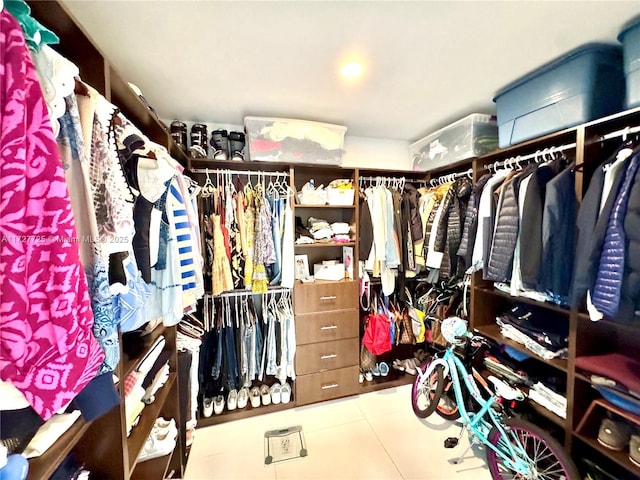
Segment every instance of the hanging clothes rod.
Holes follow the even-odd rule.
[[[457,172],[445,175],[439,176],[424,182],[431,185],[440,181],[451,181],[462,177],[467,176],[471,177],[474,171],[470,168],[461,172]]]
[[[190,173],[207,174],[213,174],[211,175],[220,174],[245,175],[260,175],[266,177],[288,177],[290,176],[289,172],[275,172],[252,170],[242,170],[220,169],[209,169],[195,168],[189,170]]]
[[[559,146],[536,150],[536,152],[530,154],[513,156],[501,161],[497,161],[484,167],[484,169],[495,170],[496,168],[511,165],[520,162],[539,158],[546,161],[548,155],[552,156],[553,154],[576,148],[576,142]]]
[[[640,133],[640,126],[636,126],[634,127],[626,127],[623,129],[612,132],[604,135],[600,137],[598,141],[602,141],[621,137],[625,137],[631,134]]]
[[[217,295],[208,295],[209,297],[214,298],[225,298],[232,297],[249,296],[254,294],[251,290],[235,290],[231,291],[225,292]],[[272,288],[269,288],[266,293],[255,294],[256,295],[264,295],[291,292],[292,290],[288,288],[280,287],[276,287]]]
[[[407,181],[405,177],[404,176],[400,177],[380,176],[360,176],[358,181],[370,181],[368,182],[377,181]]]

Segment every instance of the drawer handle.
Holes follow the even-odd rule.
[[[337,296],[333,295],[329,296],[324,296],[320,297],[320,301],[332,301],[337,299]]]
[[[336,354],[330,354],[326,355],[323,355],[321,356],[321,360],[336,358],[337,358],[338,355]]]
[[[335,383],[331,383],[333,384],[322,385],[321,389],[324,390],[331,389],[339,387],[339,384]]]
[[[320,330],[329,330],[336,329],[339,327],[336,325],[328,325],[330,326],[326,326],[320,327]]]

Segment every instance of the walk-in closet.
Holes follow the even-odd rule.
[[[605,2],[499,2],[141,1],[0,0],[0,480],[305,478],[626,480],[640,478],[640,175],[640,10],[637,0]]]

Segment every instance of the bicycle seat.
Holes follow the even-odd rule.
[[[489,376],[488,379],[493,385],[495,391],[497,395],[509,401],[515,400],[522,401],[525,397],[522,391],[516,388],[511,387],[503,381],[493,376]]]

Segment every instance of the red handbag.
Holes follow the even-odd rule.
[[[363,345],[374,355],[379,355],[391,350],[392,346],[390,323],[389,317],[384,313],[378,313],[374,304],[374,311],[370,313],[365,317],[366,325],[362,340]],[[374,303],[377,304],[376,300],[374,297]]]

